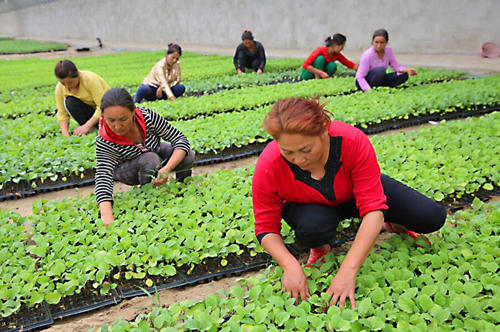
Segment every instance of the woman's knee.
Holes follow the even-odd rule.
[[[141,159],[139,161],[140,169],[142,172],[151,170],[155,171],[159,168],[161,163],[161,159],[160,157],[157,153],[153,152],[145,152],[147,153],[143,153],[139,158]]]
[[[429,233],[434,232],[440,229],[444,224],[447,216],[446,209],[440,204],[436,202],[432,202],[423,213],[422,219],[426,221],[422,225],[422,229],[418,231],[421,233]]]
[[[181,84],[179,84],[171,87],[172,92],[176,98],[184,94],[185,90],[185,86]]]
[[[339,220],[339,218],[334,208],[325,205],[315,204],[308,204],[286,203],[283,207],[282,214],[285,221],[294,229],[298,242],[312,248],[317,247],[330,242],[336,234],[336,230]]]
[[[337,64],[335,62],[331,62],[326,65],[326,71],[329,76],[330,76],[334,75],[337,70]]]

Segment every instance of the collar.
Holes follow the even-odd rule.
[[[320,180],[313,179],[310,172],[303,170],[296,165],[291,163],[282,155],[281,156],[287,164],[294,175],[294,179],[303,183],[313,188],[322,194],[325,199],[332,201],[336,199],[333,185],[334,183],[335,177],[342,164],[340,160],[341,154],[342,140],[342,136],[330,136],[330,146],[329,157],[324,167],[325,171],[325,176]]]
[[[104,120],[102,115],[99,121],[99,136],[108,141],[121,145],[136,145],[130,141],[127,137],[118,135],[114,133]],[[137,107],[135,108],[134,117],[135,121],[138,125],[139,130],[143,139],[146,140],[146,129],[144,117],[140,109]]]

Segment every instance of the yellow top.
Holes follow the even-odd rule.
[[[156,87],[161,87],[166,94],[170,99],[174,95],[169,87],[179,84],[181,79],[181,73],[180,69],[179,62],[177,62],[169,68],[165,57],[156,63],[142,83]],[[170,69],[169,73],[168,69]]]
[[[98,75],[90,71],[81,70],[79,73],[80,80],[78,92],[76,94],[70,93],[64,85],[58,82],[55,89],[55,94],[57,109],[57,120],[60,121],[68,120],[69,116],[64,107],[64,98],[68,96],[73,96],[79,99],[83,102],[95,108],[95,111],[93,117],[99,119],[101,115],[101,111],[100,106],[102,97],[106,91],[110,89],[110,86]]]

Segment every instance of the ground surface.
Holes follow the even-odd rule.
[[[96,311],[58,321],[45,331],[86,331],[91,328],[97,328],[105,324],[109,324],[119,318],[126,320],[132,320],[140,313],[150,311],[153,304],[148,297],[144,296],[122,301],[120,304]],[[500,59],[484,59],[479,57],[458,55],[427,55],[403,54],[397,56],[401,63],[408,65],[436,67],[465,70],[472,74],[480,74],[496,72],[500,72]],[[105,43],[105,48],[101,49],[94,46],[95,42],[67,40],[59,40],[75,45],[66,51],[40,53],[25,55],[1,55],[0,59],[14,59],[26,57],[51,58],[103,55],[126,49],[162,49],[164,45],[154,44],[141,44]],[[250,272],[237,277],[226,278],[200,285],[176,289],[160,291],[161,305],[167,305],[174,302],[189,299],[200,299],[222,288],[228,289],[235,284],[239,278],[246,278],[258,272]],[[44,194],[20,200],[0,202],[0,209],[11,209],[23,215],[30,215],[33,201],[40,199],[61,199],[67,197],[82,197],[92,192],[94,188],[93,186],[75,189],[71,189]],[[222,169],[232,169],[238,167],[253,165],[258,158],[253,157],[226,163],[199,167],[193,170],[194,175]],[[308,55],[308,50],[289,50],[267,49],[268,55],[276,57],[304,57]],[[209,48],[185,45],[185,50],[206,53],[232,54],[233,49]],[[115,187],[115,191],[127,191],[130,187],[118,183]],[[91,52],[77,52],[76,47],[91,46]],[[356,52],[345,52],[347,56],[358,60],[360,55]],[[383,241],[390,235],[382,232],[377,242]],[[349,243],[339,249],[344,250],[348,248]],[[405,130],[412,130],[417,128],[409,128]],[[498,200],[498,196],[493,199]]]

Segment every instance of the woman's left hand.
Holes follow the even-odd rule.
[[[151,184],[154,186],[159,186],[167,182],[169,178],[169,172],[163,169],[159,169],[157,177],[153,180],[152,179]]]
[[[163,94],[163,92],[161,86],[157,88],[156,93],[156,97],[161,99]]]
[[[343,270],[340,268],[338,272],[332,280],[331,284],[326,293],[330,294],[332,297],[330,302],[330,306],[338,304],[339,308],[343,308],[346,299],[349,298],[351,303],[352,309],[355,309],[355,302],[354,298],[355,286],[356,272],[354,271]]]
[[[259,68],[257,71],[257,74],[262,74],[263,73],[262,69]]]

